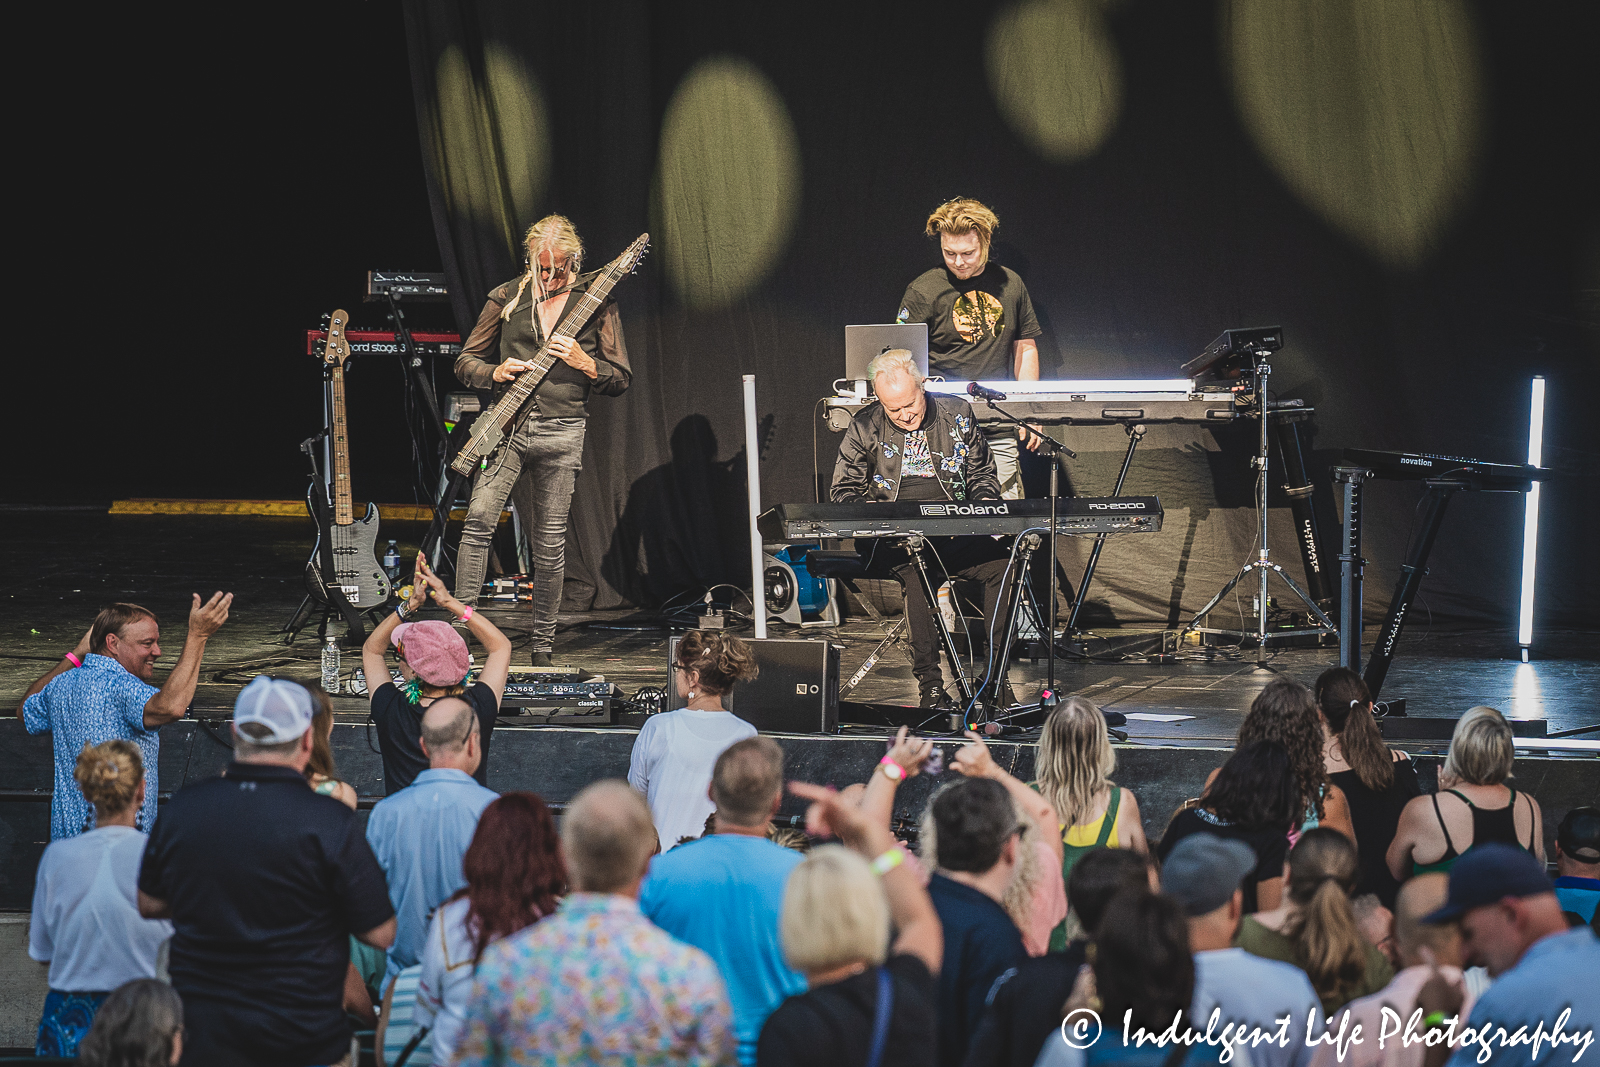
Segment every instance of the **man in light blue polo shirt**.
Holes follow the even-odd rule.
[[[51,840],[73,837],[93,827],[93,807],[85,799],[72,774],[83,745],[96,745],[111,739],[129,740],[140,747],[145,769],[145,803],[136,817],[136,829],[150,833],[158,810],[159,727],[182,718],[194,696],[206,644],[227,619],[233,595],[218,592],[205,604],[194,594],[183,651],[161,688],[151,684],[161,652],[157,617],[148,609],[130,603],[113,603],[102,610],[76,648],[31,686],[16,713],[29,734],[52,733],[55,769],[52,796]]]
[[[779,921],[787,879],[803,857],[766,839],[767,828],[780,803],[783,784],[783,752],[773,739],[757,736],[737,742],[722,753],[715,764],[709,793],[715,805],[715,833],[676,847],[652,861],[640,891],[639,906],[644,915],[669,934],[705,952],[717,964],[731,999],[740,1062],[747,1067],[755,1063],[757,1043],[766,1018],[789,996],[807,991],[806,977],[788,967],[780,944]]]
[[[1454,922],[1460,926],[1468,962],[1485,966],[1495,981],[1475,1004],[1466,1023],[1455,1028],[1458,1037],[1468,1028],[1487,1039],[1488,1057],[1479,1042],[1457,1046],[1448,1067],[1541,1067],[1572,1063],[1585,1046],[1572,1043],[1587,1032],[1591,1041],[1600,1039],[1600,989],[1594,979],[1600,972],[1600,938],[1588,927],[1569,928],[1542,862],[1518,846],[1490,843],[1468,850],[1451,869],[1447,904],[1422,919],[1427,924]],[[1432,979],[1419,994],[1418,1003],[1425,1016],[1440,1010],[1447,1019],[1459,1010],[1459,993]],[[1428,1050],[1428,1063],[1434,1063],[1444,1045]],[[1544,1039],[1535,1049],[1531,1040],[1541,1026]],[[1523,1028],[1522,1040],[1514,1044],[1507,1040]],[[1553,1030],[1560,1043],[1550,1040]]]
[[[461,861],[473,838],[481,812],[499,796],[472,779],[481,759],[481,742],[477,717],[471,704],[457,697],[444,697],[428,706],[422,718],[420,742],[430,764],[409,786],[375,805],[367,825],[366,838],[384,871],[398,924],[394,943],[388,951],[385,986],[403,969],[419,963],[432,912],[465,884]]]

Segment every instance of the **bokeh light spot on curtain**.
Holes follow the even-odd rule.
[[[492,42],[484,49],[483,78],[480,84],[459,46],[448,46],[440,55],[435,74],[433,166],[450,209],[470,218],[481,227],[503,234],[514,250],[521,227],[530,223],[547,186],[549,167],[549,127],[546,108],[536,81],[517,56]]]
[[[536,81],[518,56],[499,44],[492,42],[485,47],[485,71],[487,94],[491,106],[503,161],[505,178],[519,231],[536,220],[547,184],[550,164],[549,125],[543,98]]]
[[[986,50],[986,67],[991,90],[1002,114],[1018,136],[1043,157],[1055,163],[1068,163],[1087,157],[1099,147],[1115,125],[1121,107],[1122,77],[1120,60],[1099,7],[1090,0],[1026,0],[1002,11],[990,26]]]
[[[1304,202],[1391,267],[1413,267],[1426,260],[1470,186],[1482,121],[1482,78],[1474,25],[1462,0],[1326,0],[1288,5],[1275,0],[1232,0],[1222,6],[1221,45],[1243,123],[1265,157]]]
[[[698,63],[678,86],[663,116],[653,207],[664,269],[680,299],[690,307],[704,309],[726,305],[754,289],[778,262],[791,234],[799,208],[801,177],[798,138],[782,100],[772,83],[749,61],[733,57],[715,57]]]

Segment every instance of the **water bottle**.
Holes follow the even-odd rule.
[[[321,683],[324,690],[331,695],[339,693],[340,651],[337,638],[334,634],[327,634],[321,653]]]
[[[390,539],[382,558],[382,568],[392,584],[399,579],[400,565],[400,554],[398,550],[396,540]]]

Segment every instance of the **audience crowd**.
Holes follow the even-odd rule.
[[[233,758],[220,775],[181,787],[155,814],[157,731],[185,711],[207,637],[226,621],[229,598],[195,599],[183,657],[161,689],[150,678],[159,649],[156,617],[132,604],[108,607],[73,652],[31,689],[18,713],[31,731],[52,733],[57,764],[51,843],[38,866],[28,952],[49,969],[36,1053],[103,1065],[349,1065],[360,1061],[356,1030],[376,1027],[379,1062],[425,1064],[967,1065],[1177,1067],[1238,1062],[1250,1067],[1452,1067],[1574,1063],[1600,1020],[1600,809],[1567,809],[1554,834],[1555,880],[1546,871],[1541,805],[1513,772],[1512,730],[1497,710],[1474,707],[1458,722],[1434,792],[1411,759],[1383,745],[1368,691],[1353,671],[1327,670],[1311,689],[1283,677],[1267,684],[1245,715],[1234,750],[1192,799],[1148,827],[1137,797],[1112,779],[1117,765],[1102,712],[1085,697],[1066,698],[1045,721],[1031,760],[999,761],[976,732],[948,755],[902,728],[865,781],[812,784],[786,779],[783,748],[726,709],[736,684],[756,671],[750,648],[729,634],[690,632],[675,647],[677,710],[652,717],[635,742],[628,779],[591,782],[558,815],[539,796],[488,787],[488,745],[508,669],[510,642],[419,565],[418,610],[428,590],[488,651],[475,682],[463,637],[443,621],[385,621],[363,651],[388,793],[363,820],[333,761],[327,694],[291,680],[258,676],[239,695],[232,722]],[[905,782],[933,774],[914,848],[894,835]],[[775,824],[786,803],[806,808],[804,833]],[[392,645],[402,683],[386,682]]]

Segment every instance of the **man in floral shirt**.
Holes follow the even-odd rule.
[[[965,502],[1000,499],[1000,487],[993,458],[968,402],[960,397],[928,394],[910,352],[902,349],[882,353],[867,368],[878,402],[860,411],[845,432],[835,468],[831,493],[832,501],[944,501]],[[902,585],[914,656],[913,666],[923,707],[948,707],[939,660],[939,637],[929,604],[906,548],[898,542],[857,540],[870,572],[891,574]],[[930,538],[923,557],[936,588],[946,575],[984,582],[984,612],[992,646],[997,646],[995,611],[1002,589],[1009,548],[1007,540],[981,536]],[[1003,683],[1004,665],[996,666]]]
[[[637,896],[658,838],[644,799],[624,782],[609,779],[584,788],[567,809],[562,824],[562,843],[572,889],[555,914],[487,948],[481,956],[455,1066],[578,1064],[621,1067],[645,1065],[735,1065],[737,1060],[731,1008],[724,984],[710,956],[662,932],[640,913]]]

